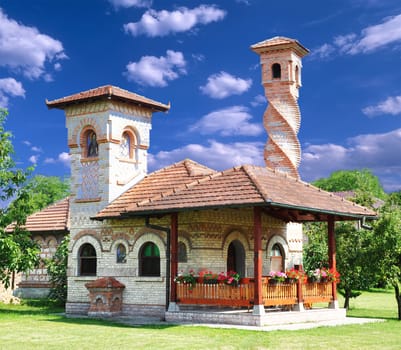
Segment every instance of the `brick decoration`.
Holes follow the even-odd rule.
[[[86,283],[85,286],[89,291],[90,305],[88,312],[88,316],[97,317],[109,317],[119,315],[122,313],[123,296],[122,296],[125,285],[121,283],[112,277],[104,277],[91,282]]]

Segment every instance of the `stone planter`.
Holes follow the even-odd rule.
[[[86,283],[85,286],[89,292],[90,303],[90,307],[88,312],[88,316],[95,317],[110,317],[120,315],[122,311],[122,296],[125,285],[121,283],[112,277],[104,277],[96,280],[92,282]]]

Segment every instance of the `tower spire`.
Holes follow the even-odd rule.
[[[265,147],[264,156],[266,166],[294,177],[299,178],[298,168],[301,160],[301,147],[297,136],[300,126],[301,115],[298,104],[299,90],[301,86],[301,77],[302,59],[309,51],[296,40],[283,37],[275,37],[250,46],[251,49],[259,55],[261,64],[262,74],[262,85],[264,86],[265,94],[269,104],[265,111],[263,118],[263,123],[268,135],[268,140]]]

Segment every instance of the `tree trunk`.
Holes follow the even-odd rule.
[[[347,311],[349,308],[349,304],[351,296],[351,290],[347,289],[344,289],[344,307]]]
[[[398,282],[393,283],[393,284],[395,291],[395,295],[397,303],[398,309],[398,320],[401,320],[401,300],[400,287],[398,283]]]

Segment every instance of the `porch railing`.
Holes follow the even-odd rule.
[[[177,302],[183,304],[203,305],[226,306],[249,306],[253,305],[254,289],[254,283],[250,282],[249,284],[240,284],[237,286],[232,286],[224,284],[209,284],[197,283],[193,286],[189,284],[177,284]],[[332,282],[324,283],[283,283],[274,285],[267,283],[262,283],[262,297],[264,306],[287,305],[294,305],[298,303],[299,295],[302,295],[302,301],[306,304],[310,304],[320,302],[331,302],[333,299],[332,290]],[[301,294],[299,288],[303,288]]]

